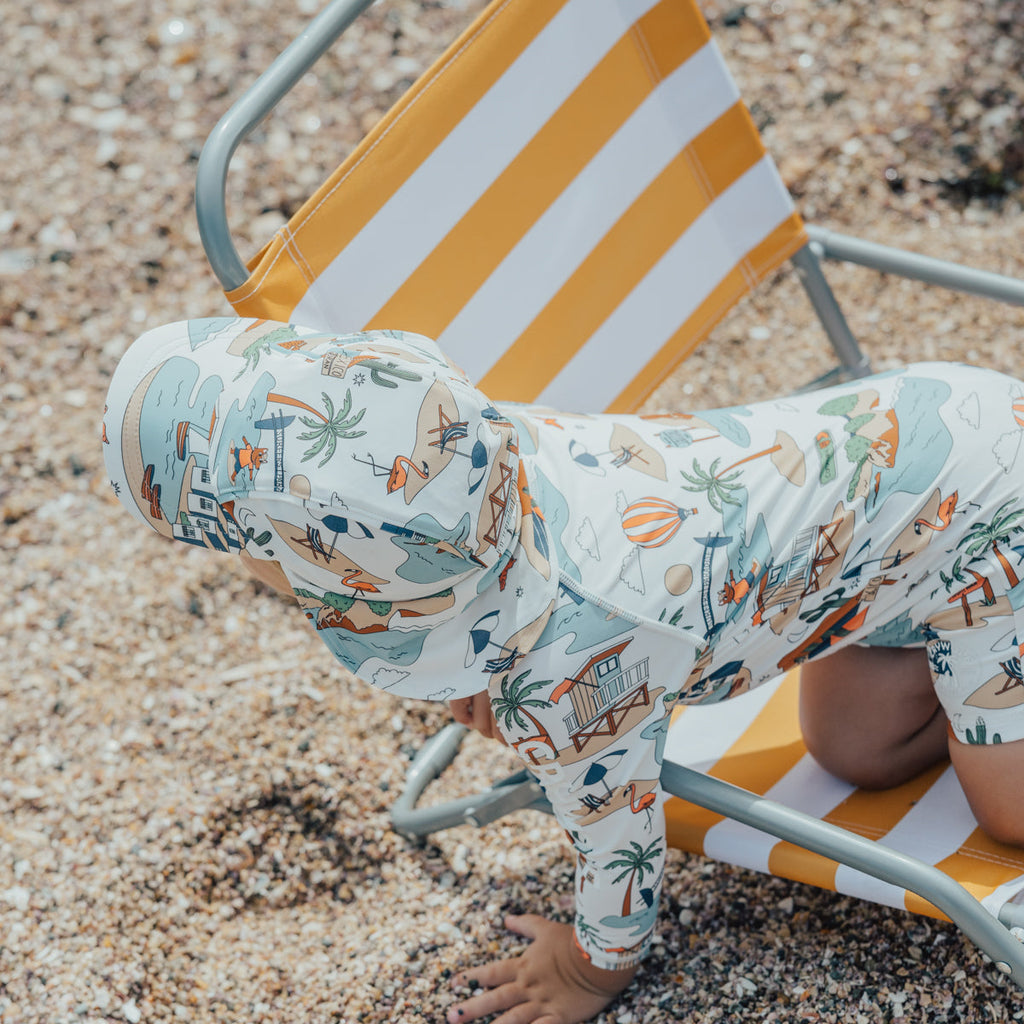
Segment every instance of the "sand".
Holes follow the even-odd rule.
[[[218,116],[304,22],[310,3],[89,0],[0,0],[0,124],[6,157],[0,165],[0,392],[4,442],[0,451],[0,701],[0,1018],[5,1022],[436,1022],[449,1004],[449,972],[518,945],[500,926],[508,909],[570,915],[571,867],[564,839],[552,820],[532,812],[415,847],[390,831],[387,811],[411,751],[447,719],[443,708],[382,696],[342,673],[289,605],[242,575],[233,561],[177,550],[135,526],[108,491],[98,431],[109,373],[133,336],[151,324],[227,310],[200,248],[191,199],[198,151]],[[783,2],[707,5],[713,28],[802,212],[813,223],[1023,277],[1024,7],[1019,0],[931,0],[916,4]],[[679,1021],[1000,1021],[1024,1019],[1024,1002],[953,927],[675,853],[668,873],[659,939],[634,988],[600,1019],[625,1024]],[[242,254],[252,254],[479,6],[477,2],[383,2],[353,29],[239,153],[229,180],[230,214]],[[829,365],[797,282],[780,274],[718,327],[705,347],[654,397],[648,409],[691,410],[779,393]],[[839,267],[828,273],[877,369],[918,358],[963,358],[1014,372],[1024,341],[1023,312]],[[476,739],[438,787],[441,796],[467,791],[507,755]]]

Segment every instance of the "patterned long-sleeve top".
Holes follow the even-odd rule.
[[[489,690],[499,727],[544,787],[577,852],[577,942],[598,967],[625,967],[644,955],[654,925],[665,852],[660,766],[669,709],[676,701],[703,702],[738,695],[794,665],[848,643],[927,646],[936,687],[958,736],[968,740],[1024,738],[1016,619],[1024,602],[1013,539],[1024,530],[1018,458],[1024,431],[1024,385],[991,372],[932,364],[762,405],[667,417],[585,416],[489,401],[427,339],[394,331],[327,337],[289,325],[231,319],[182,322],[148,333],[129,350],[112,380],[104,429],[110,478],[123,501],[143,522],[179,541],[280,562],[312,627],[343,665],[375,685],[400,695],[442,700]]]

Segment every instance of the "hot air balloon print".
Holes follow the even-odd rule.
[[[689,516],[697,513],[697,508],[684,508],[667,499],[655,497],[644,497],[628,505],[621,513],[621,525],[628,539],[642,548],[654,548],[661,547],[673,538],[682,524]]]

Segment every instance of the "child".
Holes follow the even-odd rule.
[[[656,917],[666,847],[659,776],[669,708],[733,697],[803,662],[801,718],[809,749],[827,768],[862,786],[893,786],[949,753],[980,823],[999,839],[1024,844],[1024,826],[1013,781],[1024,766],[1024,716],[1018,621],[1024,595],[1016,570],[1024,513],[1018,482],[1024,469],[1024,385],[997,373],[957,365],[927,364],[772,403],[678,416],[586,416],[490,402],[425,337],[386,331],[336,337],[265,321],[218,319],[175,324],[146,334],[128,350],[111,383],[104,433],[111,484],[132,513],[168,538],[236,553],[262,578],[290,590],[332,653],[351,671],[394,694],[450,701],[456,718],[506,740],[535,774],[577,851],[575,926],[527,916],[508,923],[531,941],[523,956],[464,972],[485,987],[449,1011],[453,1023],[499,1012],[501,1024],[589,1020],[629,983],[648,946]]]

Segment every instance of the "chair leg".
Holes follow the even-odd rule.
[[[662,783],[668,792],[708,809],[920,895],[946,914],[995,964],[998,969],[1024,988],[1024,945],[962,886],[936,868],[870,840],[730,784],[677,764],[665,762],[662,772]]]
[[[860,265],[885,273],[889,273],[950,289],[977,295],[1014,305],[1024,305],[1024,280],[970,267],[861,239],[811,225],[806,225],[811,247],[817,256]]]
[[[413,841],[421,841],[434,832],[461,825],[483,826],[511,812],[528,808],[550,812],[550,807],[539,785],[523,770],[496,783],[484,792],[457,799],[435,806],[421,808],[416,805],[426,788],[454,759],[468,730],[463,726],[451,723],[432,737],[417,753],[407,772],[405,788],[392,806],[390,813],[392,824],[396,831]]]
[[[862,351],[823,273],[817,254],[810,243],[796,252],[792,258],[797,274],[828,337],[840,361],[840,367],[814,383],[815,388],[824,384],[863,377],[870,373],[869,359]]]
[[[964,887],[936,868],[836,826],[690,768],[666,761],[660,778],[666,792],[882,880],[914,892],[944,912],[995,964],[996,968],[1024,989],[1024,946],[1009,929],[1022,923],[1008,917],[1005,925],[991,915]],[[432,807],[415,807],[427,786],[452,762],[468,729],[451,723],[430,739],[416,755],[407,773],[406,787],[391,808],[393,828],[413,841],[420,841],[433,832],[464,824],[481,826],[517,809],[533,809],[550,813],[550,806],[536,782],[523,770],[483,792]]]

